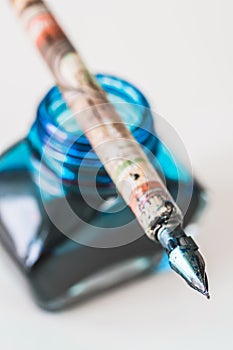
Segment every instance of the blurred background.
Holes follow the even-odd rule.
[[[5,350],[18,349],[108,349],[181,349],[217,349],[221,346],[227,349],[232,349],[233,302],[232,255],[233,238],[231,225],[233,188],[232,184],[233,172],[233,94],[233,55],[232,40],[233,26],[232,17],[233,5],[231,0],[193,0],[161,1],[101,0],[97,1],[49,0],[49,4],[93,72],[111,73],[127,80],[139,87],[149,99],[154,110],[168,120],[177,131],[186,146],[195,174],[206,187],[209,193],[209,204],[200,224],[200,231],[197,241],[206,260],[210,286],[211,300],[206,300],[186,286],[184,282],[173,273],[162,274],[121,288],[61,313],[48,314],[35,306],[22,276],[4,249],[0,246],[0,347]],[[1,45],[0,72],[1,107],[0,152],[26,134],[35,114],[35,108],[45,93],[53,84],[52,78],[28,39],[7,0],[0,2],[0,41]]]

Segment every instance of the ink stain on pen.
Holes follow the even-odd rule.
[[[136,173],[132,174],[131,172],[130,176],[134,178],[135,181],[139,179],[138,178],[140,177],[140,175]]]

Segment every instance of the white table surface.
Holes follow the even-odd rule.
[[[233,54],[232,43],[233,23],[232,19],[233,5],[232,0],[194,0],[136,1],[126,0],[110,1],[50,0],[51,4],[75,44],[79,47],[92,71],[106,72],[121,76],[137,85],[149,98],[154,108],[175,127],[187,148],[196,174],[209,189],[210,203],[201,224],[201,231],[197,240],[206,259],[210,285],[211,300],[207,301],[186,286],[182,280],[172,273],[153,277],[141,282],[119,289],[66,312],[55,314],[47,313],[35,307],[23,278],[4,250],[0,247],[0,349],[34,349],[86,349],[180,349],[233,349],[233,280],[232,265],[233,234],[232,227],[233,207],[232,203],[233,193],[232,183],[233,175],[233,139],[232,135],[233,121]],[[35,108],[40,99],[53,82],[45,66],[41,61],[21,27],[7,1],[0,2],[0,75],[1,109],[0,151],[4,149],[18,138],[26,133],[34,115]]]

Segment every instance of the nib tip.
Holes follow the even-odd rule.
[[[206,291],[204,294],[208,300],[209,298],[210,300],[210,296],[209,292]]]

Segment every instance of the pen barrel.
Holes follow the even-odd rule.
[[[177,225],[182,222],[182,214],[163,183],[160,177],[133,136],[122,121],[114,106],[109,102],[104,92],[86,67],[80,55],[70,42],[46,5],[41,0],[11,0],[33,41],[40,52],[55,78],[63,94],[64,98],[72,111],[78,123],[115,184],[119,192],[133,212],[146,234],[154,241],[156,229],[160,227],[162,218],[169,224],[169,220]]]

